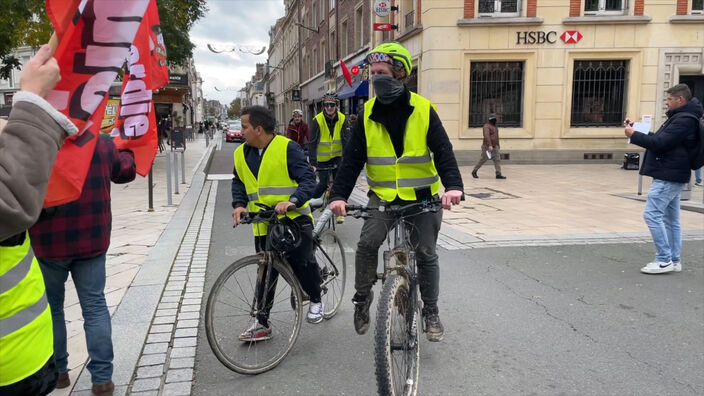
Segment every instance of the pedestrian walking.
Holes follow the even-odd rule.
[[[129,150],[118,150],[109,135],[100,135],[98,140],[82,192],[78,200],[58,206],[44,209],[37,222],[30,230],[33,249],[44,277],[54,330],[54,352],[59,375],[57,388],[69,387],[66,323],[64,317],[64,285],[70,272],[77,292],[83,316],[86,342],[90,360],[87,367],[92,377],[92,392],[97,395],[111,394],[115,387],[112,381],[113,365],[113,348],[111,334],[111,321],[104,295],[106,252],[109,246],[111,230],[111,211],[110,182],[125,183],[134,180],[136,173],[134,154]]]
[[[625,121],[625,135],[630,138],[630,142],[646,149],[642,166],[639,173],[653,178],[643,217],[651,233],[656,250],[655,259],[640,269],[647,274],[658,274],[682,270],[681,252],[680,201],[681,190],[690,179],[691,173],[688,148],[695,144],[698,127],[697,119],[685,115],[690,113],[698,118],[704,113],[704,109],[697,99],[693,97],[687,84],[678,84],[667,90],[667,119],[655,134],[636,133],[630,120]]]
[[[59,67],[47,44],[38,50],[36,55],[24,66],[20,80],[20,90],[13,98],[13,107],[7,122],[0,121],[0,183],[0,395],[46,395],[54,389],[57,381],[57,372],[53,348],[53,335],[51,315],[45,293],[44,281],[36,259],[31,250],[27,228],[36,221],[41,209],[53,164],[60,146],[67,135],[75,135],[78,131],[68,118],[56,110],[44,99],[60,79]]]
[[[507,179],[502,174],[500,162],[501,158],[499,138],[499,133],[497,125],[497,114],[491,113],[483,127],[483,140],[481,148],[481,157],[471,173],[474,178],[478,178],[477,172],[488,159],[491,159],[494,163],[496,179]]]

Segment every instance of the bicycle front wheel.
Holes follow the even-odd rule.
[[[331,319],[336,313],[341,303],[345,288],[346,276],[346,262],[343,245],[333,230],[327,229],[320,234],[315,251],[315,257],[319,267],[322,281],[321,288],[321,295],[324,306],[324,315],[325,319]]]
[[[375,363],[378,393],[384,395],[400,396],[417,395],[418,389],[419,365],[419,343],[418,330],[420,318],[416,304],[411,301],[409,285],[406,278],[397,274],[393,274],[387,278],[383,286],[377,309],[377,318],[375,332]]]
[[[280,363],[291,350],[299,334],[302,318],[302,300],[301,289],[291,270],[277,261],[273,262],[272,274],[267,274],[267,264],[265,256],[253,255],[241,259],[233,263],[219,276],[209,294],[205,315],[205,328],[209,344],[219,361],[231,370],[243,374],[257,374],[270,370]],[[296,304],[290,304],[291,298]]]

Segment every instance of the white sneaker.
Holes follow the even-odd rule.
[[[258,322],[258,320],[255,317],[252,323],[249,328],[239,335],[239,340],[244,342],[248,342],[263,341],[268,340],[272,338],[272,329],[270,323],[268,328]]]
[[[682,264],[681,260],[677,261],[673,261],[673,271],[676,272],[681,272],[682,270]]]
[[[322,322],[324,313],[324,307],[322,302],[316,303],[311,302],[309,305],[309,310],[306,319],[310,323],[316,324]]]
[[[639,271],[646,274],[657,274],[671,272],[675,270],[674,266],[672,261],[664,262],[655,261],[649,263]]]

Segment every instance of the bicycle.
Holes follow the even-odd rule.
[[[274,250],[268,240],[265,251],[239,259],[227,267],[217,278],[208,296],[205,315],[205,326],[208,342],[218,360],[228,368],[238,373],[251,375],[263,373],[276,367],[292,349],[300,332],[304,303],[307,298],[284,253]],[[324,235],[314,238],[315,256],[321,271],[321,297],[326,306],[324,316],[327,320],[334,316],[341,302],[345,284],[344,255],[342,266],[334,261],[336,248],[343,249],[335,236],[336,244],[328,246],[333,253],[326,251]],[[263,210],[243,215],[241,224],[268,222],[270,227],[281,222],[274,210],[266,205],[258,204]],[[265,340],[244,340],[238,336],[255,321],[271,329],[271,337]]]
[[[371,218],[370,210],[377,210],[390,214],[395,218],[393,241],[393,247],[383,253],[384,271],[376,276],[382,281],[382,290],[378,301],[375,331],[375,371],[379,395],[416,395],[418,391],[419,365],[419,321],[422,332],[426,331],[422,324],[420,295],[414,248],[411,244],[411,228],[405,219],[422,213],[435,212],[441,209],[441,200],[437,198],[401,206],[392,206],[388,207],[383,204],[378,208],[368,208],[364,206],[346,205],[347,214],[357,218]]]
[[[332,187],[334,180],[334,176],[335,170],[339,167],[336,165],[331,165],[333,166],[321,167],[316,170],[327,172],[328,177],[327,188],[320,201],[316,202],[311,201],[309,205],[312,211],[319,209],[321,209],[321,214],[316,221],[316,225],[314,229],[314,234],[320,235],[325,229],[330,229],[334,230],[337,222],[331,210],[328,208],[330,188]]]

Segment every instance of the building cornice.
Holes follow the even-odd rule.
[[[609,24],[648,24],[653,19],[649,16],[644,15],[642,16],[632,16],[624,15],[614,16],[604,15],[602,16],[589,16],[569,17],[563,18],[562,22],[567,25],[572,24],[576,25],[583,24],[594,24],[598,23]]]
[[[669,21],[672,23],[678,24],[695,23],[704,23],[704,15],[674,15],[670,17]]]
[[[457,25],[461,27],[464,26],[476,26],[499,25],[539,25],[543,24],[543,18],[537,17],[487,17],[483,18],[466,18],[458,20]]]

